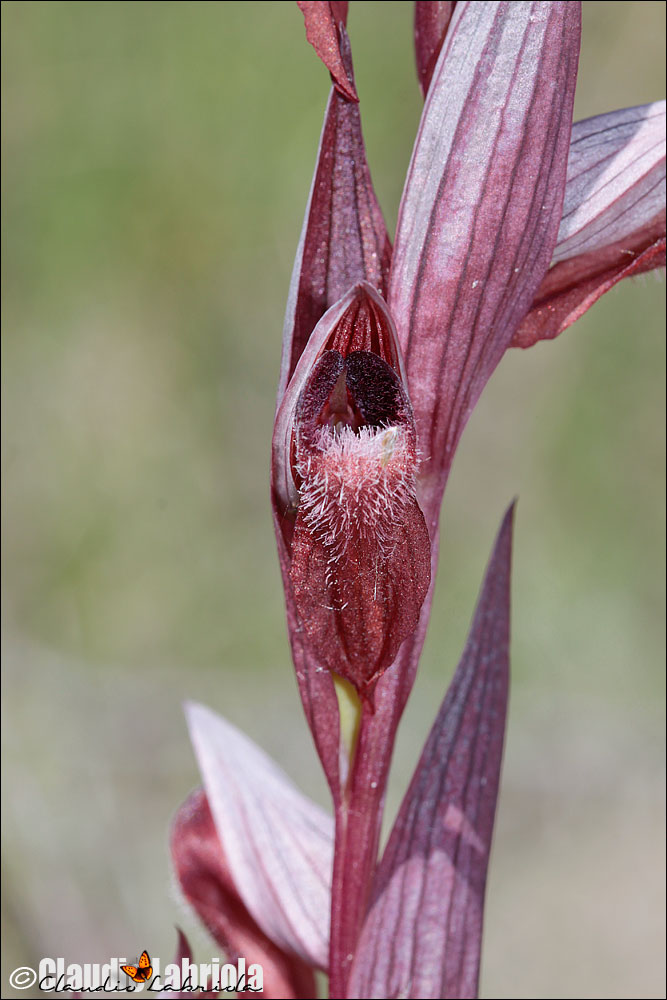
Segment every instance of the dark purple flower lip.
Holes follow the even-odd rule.
[[[292,545],[291,577],[297,609],[317,658],[330,669],[350,680],[361,694],[368,697],[379,677],[392,662],[404,638],[414,630],[430,581],[430,544],[427,528],[416,498],[417,453],[414,423],[408,397],[397,375],[376,353],[355,350],[345,359],[336,351],[326,351],[319,360],[301,396],[297,410],[296,460],[301,495]]]
[[[415,494],[418,460],[414,417],[404,381],[400,353],[386,306],[372,287],[362,282],[324,316],[317,349],[308,359],[307,371],[297,370],[286,395],[290,423],[281,424],[282,471],[289,490],[285,512],[291,550],[290,576],[296,607],[311,649],[321,665],[350,681],[362,697],[371,700],[376,681],[395,659],[401,643],[416,627],[430,581],[430,537]]]
[[[305,467],[310,463],[311,453],[325,450],[328,443],[340,443],[355,437],[359,439],[382,437],[386,445],[391,438],[378,433],[383,429],[393,431],[392,442],[400,431],[408,437],[414,449],[415,435],[414,422],[408,397],[400,379],[393,370],[377,353],[361,350],[353,351],[345,357],[335,350],[327,350],[321,356],[299,398],[296,414],[296,474],[303,481]],[[391,457],[389,451],[382,455],[382,464],[385,468]]]
[[[364,352],[375,356],[394,372],[403,389],[410,422],[414,425],[411,406],[407,397],[406,381],[402,357],[395,328],[387,307],[380,295],[369,283],[362,281],[354,286],[325,313],[315,327],[284,394],[276,418],[273,442],[272,488],[277,510],[284,520],[283,533],[287,539],[291,537],[290,522],[294,518],[300,502],[296,455],[296,420],[298,407],[307,382],[312,379],[314,370],[324,352],[336,352],[343,360],[355,352]],[[365,407],[371,407],[372,389],[359,390],[365,395]],[[358,413],[359,426],[368,422]]]

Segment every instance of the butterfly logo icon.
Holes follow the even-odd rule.
[[[122,971],[136,983],[143,983],[150,979],[153,971],[149,955],[145,949],[139,958],[137,966],[131,965],[125,965],[121,966]]]

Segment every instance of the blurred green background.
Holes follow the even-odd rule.
[[[326,791],[302,715],[290,664],[268,501],[268,463],[284,304],[328,90],[328,77],[304,39],[303,20],[293,3],[14,2],[2,5],[4,219],[3,459],[4,749],[3,993],[10,969],[49,954],[88,963],[142,951],[169,959],[177,921],[192,933],[200,962],[214,951],[176,899],[166,848],[170,816],[198,779],[181,711],[185,697],[203,701],[249,732],[314,796],[326,804]],[[614,290],[558,342],[506,355],[464,435],[445,502],[440,573],[431,628],[418,681],[401,730],[388,807],[393,814],[461,650],[492,538],[507,502],[518,493],[514,582],[512,703],[499,818],[489,885],[482,990],[484,997],[663,997],[663,530],[664,282],[652,275]],[[353,3],[349,21],[371,170],[392,232],[420,109],[411,51],[411,3]],[[664,96],[664,3],[586,4],[577,118]]]

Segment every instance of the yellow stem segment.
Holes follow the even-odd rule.
[[[345,760],[345,772],[349,774],[355,754],[362,710],[361,701],[353,685],[346,679],[332,672],[333,680],[338,702],[340,725],[341,750]],[[347,780],[344,776],[343,781]]]

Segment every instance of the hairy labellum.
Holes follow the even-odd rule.
[[[344,358],[353,352],[362,351],[377,355],[396,373],[402,384],[406,384],[403,365],[395,328],[382,298],[368,282],[362,281],[353,287],[327,311],[317,324],[280,400],[274,430],[272,472],[272,492],[279,525],[287,545],[291,546],[292,530],[300,500],[295,474],[295,423],[297,407],[315,366],[325,352],[334,350]],[[411,407],[408,402],[411,423],[413,423]]]
[[[403,640],[415,629],[430,580],[430,546],[427,528],[416,498],[417,453],[415,429],[411,406],[400,375],[380,355],[367,350],[354,350],[344,356],[339,350],[325,350],[313,367],[297,403],[294,476],[299,488],[299,503],[292,544],[291,577],[297,609],[311,645],[322,664],[352,682],[362,696],[370,699],[377,679],[393,661]],[[341,339],[354,344],[354,338],[335,338],[342,348]]]

